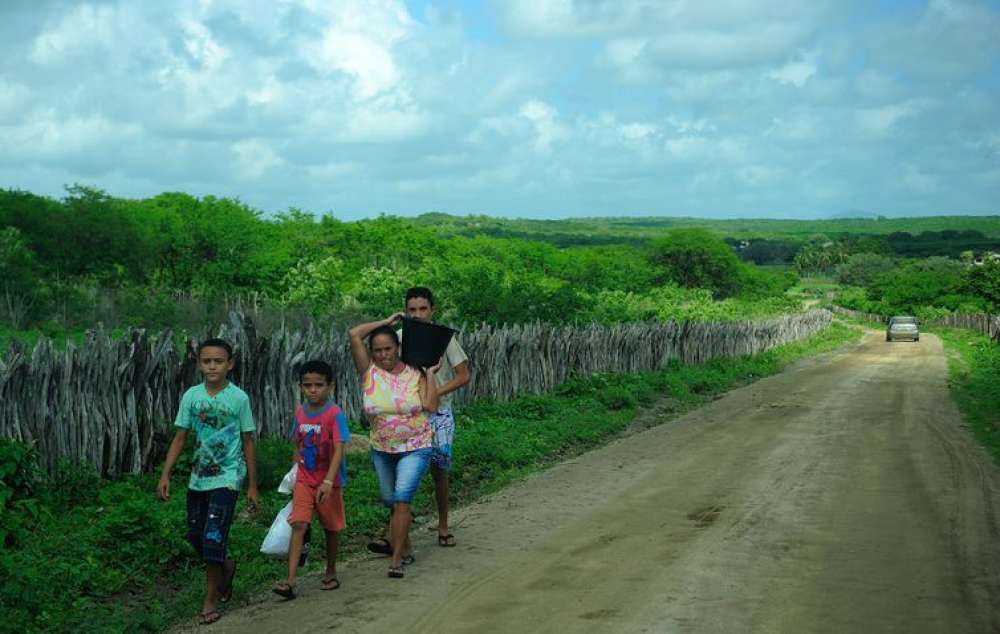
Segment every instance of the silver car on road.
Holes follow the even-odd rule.
[[[893,316],[889,320],[886,332],[886,341],[892,341],[900,339],[909,339],[913,341],[919,341],[919,333],[918,322],[916,318],[911,316]]]

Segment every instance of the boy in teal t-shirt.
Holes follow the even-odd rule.
[[[199,366],[205,381],[186,390],[182,398],[175,421],[176,433],[168,451],[157,490],[161,499],[168,500],[170,493],[170,472],[184,446],[188,432],[195,433],[195,452],[187,495],[187,538],[207,565],[208,584],[199,618],[202,624],[211,624],[219,619],[218,602],[231,598],[236,565],[226,554],[229,530],[234,516],[236,501],[244,479],[248,479],[248,507],[255,508],[258,500],[253,435],[256,430],[248,396],[225,378],[233,366],[232,347],[222,339],[209,339],[198,346]]]

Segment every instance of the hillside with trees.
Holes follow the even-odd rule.
[[[802,276],[837,276],[848,288],[840,299],[853,308],[886,310],[921,305],[952,311],[962,309],[995,310],[990,268],[969,270],[974,260],[1000,251],[1000,217],[803,220],[709,220],[690,218],[584,218],[542,221],[430,213],[411,219],[389,216],[349,222],[296,209],[268,215],[237,200],[168,192],[144,199],[123,199],[94,188],[72,185],[61,200],[17,190],[0,190],[0,326],[7,334],[26,332],[59,335],[96,326],[195,329],[223,320],[230,307],[250,305],[268,323],[344,323],[397,310],[405,287],[430,285],[441,298],[440,318],[455,324],[628,322],[655,319],[719,321],[767,316],[798,309],[798,303],[784,293]],[[908,286],[919,287],[926,297],[909,297]]]

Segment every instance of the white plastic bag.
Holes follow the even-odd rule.
[[[293,491],[297,473],[298,463],[295,463],[289,471],[283,478],[278,488],[278,492],[287,495],[291,495]]]
[[[279,557],[287,557],[292,531],[291,525],[288,522],[288,518],[292,510],[292,502],[290,502],[281,509],[275,518],[262,544],[260,551],[264,554]]]

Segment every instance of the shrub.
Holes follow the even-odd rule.
[[[638,401],[635,394],[624,386],[609,386],[599,391],[596,396],[598,401],[610,410],[615,411],[635,406]]]
[[[33,522],[41,516],[44,508],[32,497],[38,488],[40,475],[37,462],[37,456],[33,446],[8,439],[0,439],[0,544],[9,547],[23,542],[33,527]]]
[[[45,478],[43,498],[47,506],[68,510],[95,498],[102,484],[102,480],[91,465],[79,464],[61,458]]]
[[[275,490],[291,466],[294,447],[290,440],[278,438],[262,438],[255,443],[255,447],[257,462],[257,469],[258,487],[262,490]]]

